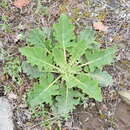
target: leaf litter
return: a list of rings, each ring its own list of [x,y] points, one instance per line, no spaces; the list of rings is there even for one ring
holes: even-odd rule
[[[107,32],[108,30],[108,26],[106,26],[101,22],[94,22],[93,25],[94,29],[101,31]]]
[[[26,6],[32,1],[30,0],[18,0],[14,1],[13,5],[18,8],[21,8]]]

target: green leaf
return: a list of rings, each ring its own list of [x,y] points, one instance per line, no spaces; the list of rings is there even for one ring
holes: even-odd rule
[[[75,106],[79,104],[80,100],[80,98],[81,94],[79,92],[72,90],[74,89],[69,89],[67,97],[66,96],[66,90],[64,89],[62,89],[60,93],[61,96],[57,96],[56,99],[57,103],[55,104],[53,108],[53,112],[62,117],[67,117],[69,112],[71,112],[74,108],[75,110]]]
[[[45,40],[45,36],[43,31],[40,29],[39,28],[31,30],[27,39],[27,42],[31,44],[32,45],[36,46],[37,47],[43,47],[44,45]]]
[[[70,20],[66,15],[62,14],[59,19],[58,22],[59,23],[54,24],[53,29],[54,27],[54,35],[57,41],[64,46],[65,46],[70,43],[70,41],[75,39],[74,30],[74,26],[72,25]]]
[[[66,62],[65,62],[63,49],[55,47],[53,50],[53,54],[55,63],[60,66],[62,67],[65,66]]]
[[[92,73],[90,73],[90,75],[93,79],[98,81],[100,85],[104,87],[105,86],[112,85],[113,84],[113,80],[111,75],[107,74],[109,73],[105,71],[101,72],[103,71],[96,71]]]
[[[45,25],[42,29],[43,32],[46,38],[52,40],[50,39],[52,35],[52,31],[51,27],[45,27]]]
[[[96,80],[92,80],[90,77],[80,74],[82,75],[79,75],[74,79],[77,83],[78,84],[77,87],[81,89],[83,92],[84,93],[88,95],[89,95],[90,98],[94,98],[96,100],[101,102],[102,100],[101,89],[98,85],[98,82]]]
[[[87,47],[86,46],[84,43],[85,42],[80,42],[82,41],[75,43],[72,47],[72,49],[70,49],[71,58],[70,59],[72,63],[76,62],[77,59],[78,61],[83,54],[84,54]]]
[[[51,39],[49,39],[50,35],[50,31],[49,33],[50,30],[48,28],[44,28],[44,31],[39,28],[31,30],[27,39],[27,42],[31,44],[29,45],[34,45],[34,47],[44,47],[48,53],[50,53],[49,49],[52,47],[51,43]]]
[[[32,66],[37,65],[39,69],[39,70],[43,70],[42,69],[44,65],[44,62],[43,61],[45,57],[46,53],[45,55],[45,49],[44,48],[32,47],[23,47],[25,48],[20,48],[19,51],[20,51],[22,55],[26,56],[26,57],[28,61]]]
[[[43,68],[47,70],[45,71],[52,71],[53,69],[57,69],[56,68],[55,66],[51,64],[52,60],[52,56],[50,54],[50,56],[48,55],[47,57],[46,50],[47,49],[35,47],[23,47],[25,48],[20,48],[19,51],[20,51],[22,55],[26,56],[26,57],[28,61],[32,66],[37,65],[37,66],[41,72]]]
[[[74,80],[74,76],[71,74],[67,75],[62,75],[63,80],[67,81],[66,82],[66,86],[69,88],[72,88],[77,86],[77,82]]]
[[[38,78],[43,75],[43,73],[39,71],[37,67],[36,66],[34,67],[30,66],[32,65],[30,64],[25,61],[22,62],[22,67],[23,73],[25,73],[30,76],[31,79],[36,78]]]
[[[100,44],[95,41],[95,35],[94,31],[88,28],[89,29],[86,29],[80,32],[79,39],[78,37],[79,41],[82,41],[86,43],[86,47],[89,48],[94,49],[95,48],[99,48],[100,46]]]
[[[86,57],[88,61],[89,62],[85,64],[82,66],[87,65],[89,65],[91,71],[93,71],[97,68],[102,69],[103,66],[109,64],[111,64],[112,63],[115,56],[114,55],[116,51],[114,48],[108,48],[106,49],[99,50],[87,51],[86,53]]]
[[[43,75],[43,77],[41,77],[40,82],[40,84],[35,84],[34,88],[28,93],[28,96],[27,101],[30,106],[30,107],[34,107],[42,103],[46,103],[52,105],[53,102],[52,97],[52,96],[57,95],[59,94],[59,90],[57,89],[59,89],[58,85],[55,84],[55,81],[53,75],[49,74],[47,75]]]

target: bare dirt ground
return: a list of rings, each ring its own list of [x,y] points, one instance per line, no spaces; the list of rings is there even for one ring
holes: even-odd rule
[[[93,22],[100,21],[105,25],[109,27],[108,32],[97,31],[97,40],[105,47],[114,45],[118,46],[119,50],[114,64],[110,66],[106,66],[104,69],[113,76],[114,82],[113,86],[109,86],[103,89],[103,95],[104,99],[102,103],[98,103],[90,100],[86,102],[84,106],[80,106],[71,114],[71,118],[67,121],[63,123],[63,130],[130,130],[130,107],[123,103],[118,95],[117,90],[123,90],[130,89],[130,0],[65,0],[39,0],[40,4],[36,0],[32,0],[29,5],[20,9],[16,8],[13,4],[13,0],[2,0],[0,3],[0,96],[4,95],[9,98],[12,104],[14,113],[14,120],[18,128],[24,130],[44,130],[44,128],[37,125],[37,120],[33,120],[30,118],[30,114],[27,107],[25,103],[25,94],[32,85],[33,81],[28,79],[26,75],[20,73],[15,82],[12,78],[8,73],[4,74],[4,69],[7,62],[13,62],[11,57],[22,59],[18,51],[18,48],[25,45],[26,43],[25,39],[22,34],[26,35],[30,29],[38,27],[50,27],[57,19],[61,13],[65,13],[69,15],[72,19],[77,28],[75,33],[77,33],[85,27],[88,26],[92,28]],[[11,92],[7,93],[3,92],[3,86],[11,86]],[[21,83],[17,83],[18,80]],[[2,4],[4,2],[7,4]]]

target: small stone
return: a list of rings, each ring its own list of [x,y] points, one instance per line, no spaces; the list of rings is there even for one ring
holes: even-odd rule
[[[130,90],[123,90],[118,92],[123,101],[129,105],[130,105]]]
[[[17,99],[17,95],[12,92],[11,91],[8,95],[8,98],[11,99]]]
[[[0,48],[3,48],[3,44],[1,40],[0,43]]]
[[[14,130],[14,126],[12,117],[13,115],[10,103],[9,102],[6,98],[2,97],[0,97],[0,130]]]

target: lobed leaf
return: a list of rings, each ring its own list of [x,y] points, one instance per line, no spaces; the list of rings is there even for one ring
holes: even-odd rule
[[[54,79],[53,75],[49,74],[47,75],[43,75],[40,80],[40,84],[35,84],[34,88],[28,93],[28,96],[27,101],[30,106],[30,107],[34,107],[42,103],[44,103],[52,105],[53,101],[52,96],[60,94],[59,93],[59,86],[52,83]]]
[[[50,54],[50,56],[48,55],[47,57],[47,52],[45,48],[31,47],[23,47],[25,48],[20,48],[19,51],[20,51],[22,55],[26,56],[26,57],[28,61],[32,66],[37,65],[37,66],[41,72],[43,69],[43,67],[46,71],[50,71],[50,72],[57,67],[55,67],[55,66],[51,64],[52,60],[52,56]]]
[[[53,29],[54,27],[54,35],[59,44],[62,44],[63,46],[67,46],[67,44],[69,44],[71,40],[74,40],[75,39],[74,30],[74,26],[72,25],[70,20],[66,15],[62,14],[59,19],[58,22],[59,23],[54,24]]]
[[[77,83],[74,79],[74,75],[70,74],[68,75],[62,75],[63,80],[65,80],[66,84],[66,85],[68,88],[72,88],[77,86]]]
[[[57,101],[53,108],[53,112],[62,117],[67,117],[69,112],[71,112],[74,108],[75,110],[75,106],[79,104],[80,100],[80,98],[81,94],[77,91],[72,90],[74,89],[69,89],[68,94],[69,95],[66,95],[66,91],[67,90],[63,89],[60,91],[60,95],[62,96],[58,96],[57,95],[56,100]]]
[[[22,67],[23,73],[26,73],[29,77],[30,75],[31,80],[33,78],[38,78],[43,75],[43,73],[39,71],[39,70],[36,66],[34,67],[30,65],[32,64],[30,64],[25,61],[23,62],[22,63]]]
[[[95,41],[95,34],[93,30],[89,29],[84,29],[86,30],[81,31],[79,37],[78,36],[79,41],[83,41],[86,45],[86,47],[92,49],[101,47],[100,46],[100,44]]]
[[[116,51],[114,48],[106,48],[108,49],[103,49],[99,50],[98,48],[98,50],[88,51],[86,53],[86,58],[88,61],[89,62],[85,64],[88,65],[89,65],[90,70],[93,71],[97,68],[102,69],[103,66],[109,64],[111,64],[113,62],[114,56],[114,55]]]
[[[54,57],[54,60],[56,64],[62,67],[65,66],[66,62],[65,62],[63,49],[55,47],[52,51],[54,53],[52,53]]]
[[[45,36],[43,31],[39,28],[31,30],[27,39],[27,42],[31,44],[32,45],[36,46],[37,47],[43,47],[45,42]]]
[[[70,51],[71,57],[70,59],[72,63],[73,63],[80,59],[80,58],[84,53],[85,55],[85,51],[87,47],[86,46],[84,42],[78,41],[80,42],[75,43],[69,51]]]
[[[96,71],[94,72],[89,74],[93,79],[98,81],[100,85],[104,87],[105,86],[112,85],[113,84],[113,80],[111,75],[107,74],[109,73],[105,71],[101,72],[103,71]]]
[[[83,92],[83,93],[87,94],[90,98],[94,98],[96,100],[100,102],[102,101],[101,89],[98,85],[98,82],[95,80],[93,80],[89,77],[82,74],[80,75],[79,75],[73,79],[77,82],[78,85],[76,86],[81,89]]]

